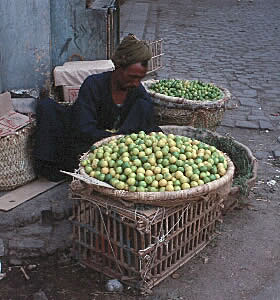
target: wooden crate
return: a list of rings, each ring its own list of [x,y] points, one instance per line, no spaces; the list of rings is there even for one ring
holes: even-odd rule
[[[161,68],[162,68],[163,65],[162,58],[164,54],[163,51],[163,40],[161,39],[159,40],[151,41],[147,41],[147,42],[151,48],[152,52],[152,57],[148,64],[148,70],[147,74],[154,72]]]
[[[203,200],[189,203],[184,206],[169,208],[162,208],[156,207],[143,210],[128,207],[120,202],[112,201],[97,193],[94,197],[72,193],[73,209],[72,223],[73,227],[73,254],[81,263],[112,278],[116,278],[129,285],[145,293],[175,271],[203,249],[215,236],[215,226],[221,215],[221,204],[214,193],[208,200]]]

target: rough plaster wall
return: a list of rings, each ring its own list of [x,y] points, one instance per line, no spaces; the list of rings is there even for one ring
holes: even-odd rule
[[[2,85],[2,89],[22,89],[37,88],[44,85],[46,80],[50,73],[50,55],[49,51],[50,37],[50,7],[49,0],[26,0],[22,1],[14,0],[0,0],[0,7],[0,68]]]
[[[61,65],[66,61],[70,61],[72,56],[74,60],[90,60],[107,59],[106,52],[107,35],[106,31],[107,17],[107,8],[86,8],[86,0],[14,0],[0,0],[0,91],[4,90],[19,89],[39,89],[47,85],[48,81],[51,77],[53,69],[56,65]]]
[[[86,8],[86,1],[74,0],[70,1],[64,0],[57,1],[51,0],[51,13],[52,35],[52,66],[61,65],[66,61],[72,60],[89,60],[106,59],[106,27],[107,9],[105,8],[98,9]]]

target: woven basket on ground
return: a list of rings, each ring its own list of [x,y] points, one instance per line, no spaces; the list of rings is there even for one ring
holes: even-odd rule
[[[200,101],[188,100],[184,98],[174,97],[163,95],[149,89],[150,86],[159,80],[147,80],[142,83],[153,100],[156,118],[159,125],[168,125],[191,126],[198,128],[205,128],[214,130],[222,120],[224,115],[226,103],[230,100],[231,96],[230,92],[227,89],[217,86],[223,93],[223,98],[216,101]]]
[[[233,180],[233,184],[230,191],[229,195],[224,204],[224,212],[233,207],[237,204],[239,199],[244,196],[248,195],[250,190],[256,182],[258,164],[257,160],[253,155],[251,151],[248,147],[241,143],[229,137],[222,136],[216,133],[214,133],[208,130],[201,130],[188,126],[160,126],[163,132],[195,138],[209,144],[216,146],[220,150],[226,153],[229,157],[233,163],[235,167],[235,172]]]
[[[86,182],[89,183],[89,191],[92,187],[93,190],[105,195],[121,200],[144,204],[148,205],[168,207],[183,205],[191,201],[198,201],[204,199],[214,198],[222,202],[226,198],[230,191],[232,184],[234,170],[234,166],[230,159],[227,156],[228,164],[227,173],[219,179],[203,185],[186,190],[170,192],[131,192],[112,188],[101,185],[98,184],[94,178],[91,183],[91,178],[85,173],[82,174],[87,178]],[[114,139],[122,136],[118,136],[106,138],[94,144],[97,147],[108,142],[113,139]],[[82,160],[88,155],[86,154],[80,159]]]
[[[6,191],[14,189],[27,183],[35,179],[36,175],[33,167],[32,154],[32,135],[35,127],[35,123],[33,122],[28,125],[18,130],[15,134],[7,136],[0,138],[0,170],[1,168],[0,177],[0,191]]]

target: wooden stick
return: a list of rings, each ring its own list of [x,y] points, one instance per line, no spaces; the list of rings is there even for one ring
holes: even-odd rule
[[[22,266],[21,265],[20,270],[24,275],[24,277],[27,279],[25,280],[30,280],[30,278],[27,274]]]

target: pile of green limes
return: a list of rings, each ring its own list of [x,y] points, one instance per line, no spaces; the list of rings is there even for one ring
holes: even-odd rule
[[[195,80],[191,81],[187,81],[174,79],[164,79],[156,82],[150,85],[149,89],[158,93],[163,94],[169,96],[184,98],[188,100],[215,101],[221,99],[223,96],[223,92],[217,87],[210,83],[205,83],[201,81]]]
[[[167,135],[161,132],[153,132],[148,135],[142,131],[138,133],[135,133],[111,140],[111,141],[96,148],[93,146],[86,156],[80,161],[80,166],[88,175],[101,181],[107,182],[117,189],[135,192],[139,192],[176,191],[189,189],[215,180],[226,174],[227,166],[227,161],[223,153],[214,147],[194,139],[183,136],[178,136],[171,134]]]

